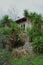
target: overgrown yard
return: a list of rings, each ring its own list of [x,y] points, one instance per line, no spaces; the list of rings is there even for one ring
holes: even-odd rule
[[[11,65],[43,65],[43,56],[37,56],[35,57],[30,58],[28,57],[29,58],[24,57],[16,59],[12,58],[14,59],[10,58]]]
[[[6,65],[6,60],[9,64],[10,65],[43,65],[43,55],[33,55],[35,56],[31,55],[28,55],[28,57],[23,57],[17,58],[11,57],[13,56],[9,53],[5,51],[7,50],[2,50],[4,51],[0,51],[0,65]],[[7,65],[8,65],[8,64],[7,63]]]

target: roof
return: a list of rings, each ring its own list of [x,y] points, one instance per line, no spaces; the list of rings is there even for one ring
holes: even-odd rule
[[[25,22],[26,20],[26,18],[24,17],[15,21],[17,23]]]

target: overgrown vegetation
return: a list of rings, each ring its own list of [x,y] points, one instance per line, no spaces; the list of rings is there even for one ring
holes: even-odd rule
[[[18,25],[18,24],[11,19],[9,19],[7,15],[5,16],[4,16],[2,20],[0,22],[1,22],[0,25],[0,41],[1,41],[0,45],[1,43],[4,49],[6,46],[6,44],[9,49],[12,48],[18,47],[24,45],[24,38],[22,34],[23,34],[23,32]]]
[[[35,58],[35,56],[32,58],[27,57],[29,58],[25,57],[17,58],[14,59],[13,57],[12,59],[10,58],[11,65],[15,65],[13,64],[18,65],[43,65],[43,56],[36,56]]]
[[[30,29],[31,28],[27,28],[27,33],[29,36],[29,41],[31,42],[35,52],[38,53],[43,53],[43,23],[42,16],[40,14],[34,13],[28,13],[28,11],[27,10],[23,11],[25,12],[25,17],[29,16],[30,17],[30,21],[32,24],[32,28]]]
[[[32,56],[30,55],[23,57],[25,56],[23,56],[19,58],[14,58],[11,53],[6,50],[0,50],[0,65],[6,65],[4,64],[11,65],[43,65],[43,55],[36,55]]]
[[[0,65],[43,65],[43,55],[34,55],[35,54],[32,55],[28,54],[25,49],[23,50],[19,50],[18,47],[23,46],[25,44],[24,35],[22,34],[24,34],[22,29],[18,26],[18,24],[11,19],[9,19],[9,18],[7,15],[3,17],[1,21],[0,19],[0,48],[1,46],[0,51]],[[27,20],[31,20],[30,21],[32,24],[32,28],[29,28],[28,26],[27,31],[27,35],[29,36],[29,40],[31,43],[34,49],[34,52],[37,53],[41,53],[42,54],[43,52],[43,23],[42,16],[36,13],[28,13],[27,9],[26,11],[25,9],[24,14]],[[13,49],[13,51],[11,52],[8,51],[8,49],[11,50]],[[31,19],[28,19],[28,15],[30,18]],[[3,48],[3,49],[2,50],[2,48]],[[7,49],[6,50],[6,48],[7,48]],[[15,48],[17,49],[14,49]]]

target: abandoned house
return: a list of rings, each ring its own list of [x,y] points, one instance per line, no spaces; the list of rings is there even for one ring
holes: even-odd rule
[[[21,18],[17,20],[16,19],[16,23],[18,23],[21,28],[26,31],[27,27],[30,27],[31,29],[32,25],[30,22],[29,16],[27,20],[24,16],[23,18]]]

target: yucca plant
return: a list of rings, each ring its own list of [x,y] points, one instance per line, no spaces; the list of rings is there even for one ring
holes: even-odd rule
[[[38,53],[43,53],[43,37],[40,37],[38,36],[33,39],[33,43],[32,44],[35,52]]]

